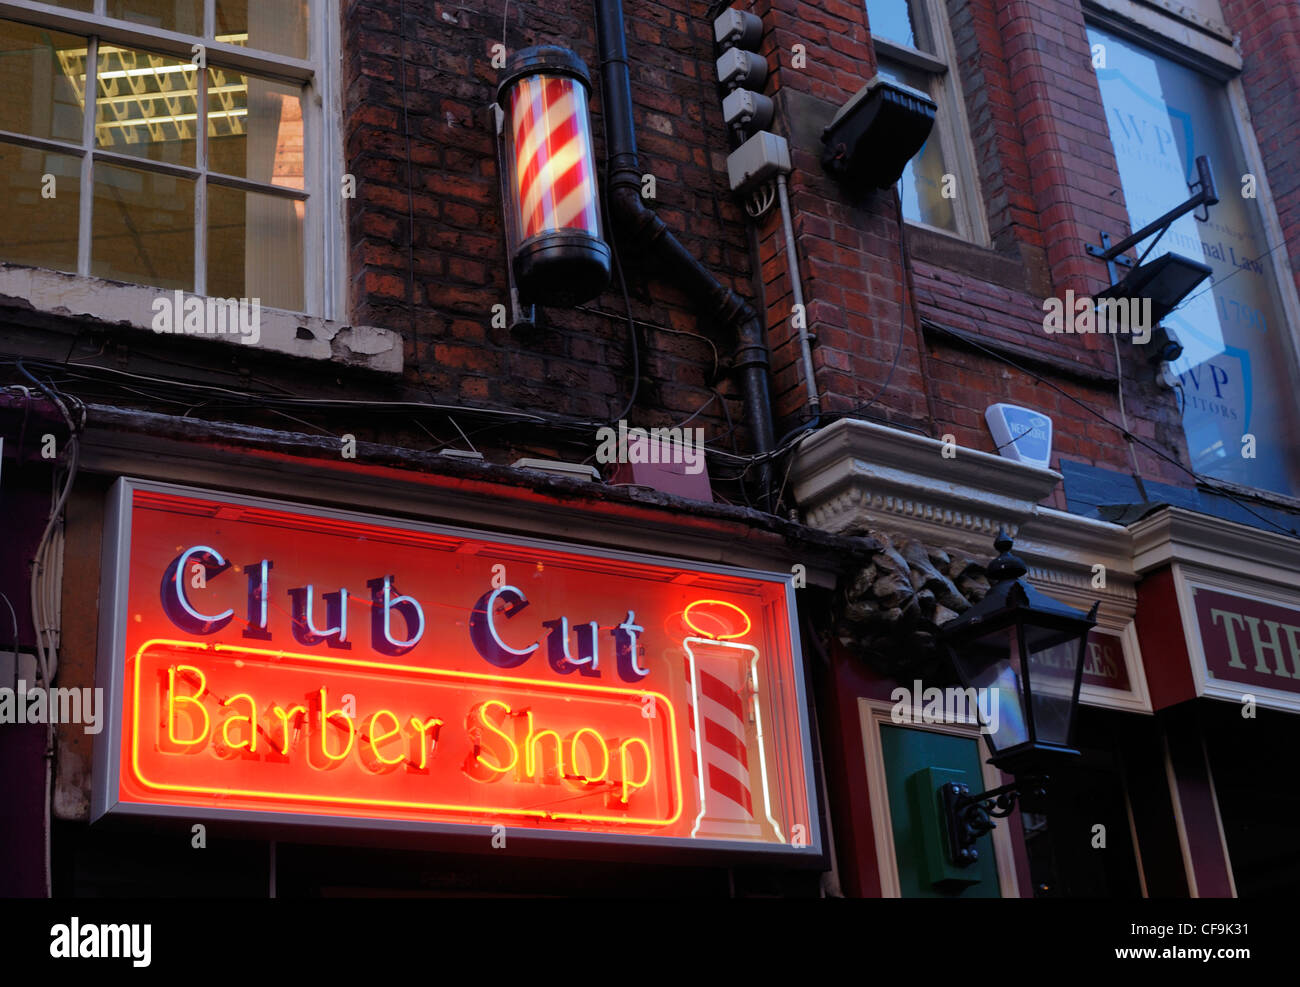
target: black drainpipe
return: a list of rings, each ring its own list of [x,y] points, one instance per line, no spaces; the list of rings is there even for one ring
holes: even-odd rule
[[[733,363],[742,376],[746,415],[754,434],[755,451],[759,454],[769,453],[775,444],[768,384],[769,355],[763,334],[763,323],[750,305],[707,270],[680,242],[656,213],[645,206],[641,195],[642,173],[638,164],[622,0],[595,0],[606,144],[609,172],[608,200],[613,222],[631,239],[653,250],[670,267],[673,277],[712,317],[735,328],[738,344]],[[759,463],[763,507],[770,509],[772,466],[770,459]]]

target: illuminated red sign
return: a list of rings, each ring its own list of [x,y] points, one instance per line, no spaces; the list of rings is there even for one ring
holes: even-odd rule
[[[521,834],[796,849],[819,845],[789,583],[779,575],[680,563],[120,480],[110,509],[102,680],[109,689],[113,719],[96,780],[96,813],[195,810],[192,814],[357,826],[373,821],[446,831],[504,824]]]

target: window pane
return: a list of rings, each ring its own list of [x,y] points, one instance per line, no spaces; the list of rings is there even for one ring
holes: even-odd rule
[[[957,228],[953,200],[942,195],[944,175],[948,174],[939,133],[943,120],[943,107],[940,106],[930,135],[920,151],[907,164],[900,179],[899,188],[904,217],[908,220],[956,232]],[[926,74],[881,61],[878,65],[878,74],[889,81],[906,86],[928,95],[931,89]]]
[[[194,183],[187,179],[114,166],[97,160],[94,170],[93,233],[91,273],[98,277],[174,289],[194,290]]]
[[[196,153],[197,70],[192,63],[149,52],[101,44],[97,62],[96,145],[105,150],[193,167]]]
[[[303,259],[304,252],[303,237],[304,202],[266,194],[249,192],[208,184],[208,295],[225,298],[258,298],[263,306],[300,311],[304,309]]]
[[[77,266],[80,181],[80,160],[77,156],[53,153],[0,142],[0,260],[15,263],[75,272]]]
[[[924,51],[933,52],[934,47],[924,12],[924,0],[866,0],[869,30],[873,37],[880,37]]]
[[[208,68],[209,142],[209,170],[221,173],[300,190],[304,190],[303,151],[303,119],[300,88],[217,68]]]
[[[0,19],[0,94],[0,129],[41,137],[82,143],[82,132],[86,39]]]
[[[305,0],[216,0],[216,38],[235,44],[301,58],[307,58],[307,27],[309,16],[309,3]]]
[[[53,6],[86,12],[92,12],[94,0],[45,0]]]
[[[123,19],[184,33],[203,36],[203,0],[108,0],[107,13],[109,17]]]
[[[1279,296],[1259,200],[1241,195],[1240,177],[1250,171],[1223,85],[1107,32],[1089,29],[1090,44],[1105,44],[1106,68],[1096,71],[1132,228],[1139,228],[1186,199],[1197,155],[1209,156],[1222,199],[1209,209],[1209,222],[1199,224],[1190,213],[1173,223],[1147,260],[1172,252],[1206,263],[1214,272],[1163,323],[1177,334],[1185,353],[1171,366],[1181,383],[1184,428],[1194,469],[1209,476],[1292,495],[1300,494],[1300,410],[1296,398],[1296,358],[1288,342],[1289,330]],[[1255,457],[1242,455],[1244,435],[1255,436]]]

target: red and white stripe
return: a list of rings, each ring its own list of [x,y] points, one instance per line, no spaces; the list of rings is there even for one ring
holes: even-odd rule
[[[759,763],[761,756],[757,727],[751,708],[754,700],[748,674],[757,651],[749,646],[694,638],[687,640],[686,673],[692,691],[687,712],[690,729],[696,787],[701,794],[701,807],[692,836],[762,839],[766,834],[762,823],[766,800]]]
[[[550,230],[575,228],[599,236],[596,183],[592,165],[594,160],[586,118],[585,89],[576,79],[554,76],[534,76],[521,79],[510,95],[520,228],[524,240]]]

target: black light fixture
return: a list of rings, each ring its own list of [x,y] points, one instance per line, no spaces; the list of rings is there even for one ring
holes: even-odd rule
[[[1209,157],[1199,156],[1195,160],[1198,179],[1187,186],[1194,193],[1185,201],[1117,243],[1111,245],[1109,233],[1102,231],[1101,245],[1087,244],[1087,253],[1106,262],[1111,286],[1098,297],[1126,299],[1150,298],[1153,322],[1158,323],[1177,307],[1203,280],[1212,274],[1212,269],[1202,262],[1169,252],[1149,263],[1143,263],[1173,222],[1195,209],[1204,207],[1204,214],[1194,217],[1201,222],[1208,221],[1208,207],[1219,202]],[[1157,234],[1136,262],[1123,255],[1153,233]],[[1122,280],[1117,278],[1117,267],[1129,268]]]
[[[822,162],[824,169],[861,195],[877,188],[886,189],[896,184],[907,164],[924,146],[935,121],[937,105],[928,95],[877,75],[844,104],[821,135],[824,147]]]
[[[1153,324],[1160,322],[1182,302],[1198,285],[1212,274],[1212,269],[1205,264],[1177,254],[1170,253],[1161,256],[1150,262],[1136,266],[1118,283],[1102,291],[1098,298],[1150,298]]]
[[[596,297],[609,284],[611,252],[603,237],[596,167],[588,110],[590,83],[585,64],[573,51],[557,46],[536,46],[517,51],[508,62],[498,86],[497,99],[503,114],[502,166],[507,235],[520,302],[572,306]]]
[[[994,826],[989,817],[1008,815],[1020,795],[1044,792],[1051,768],[1079,754],[1072,744],[1087,639],[1096,622],[1097,603],[1086,613],[1047,596],[1022,580],[1027,571],[1024,562],[1011,553],[1012,539],[1003,530],[994,544],[1000,553],[986,571],[993,585],[982,601],[942,627],[941,640],[964,687],[988,696],[981,709],[997,703],[997,715],[984,725],[992,765],[1018,778],[1015,783],[972,796],[965,785],[950,782],[941,788],[952,862],[960,867],[978,858],[974,841]]]

